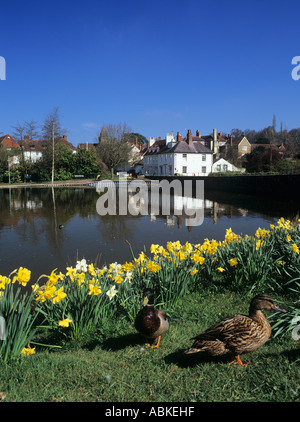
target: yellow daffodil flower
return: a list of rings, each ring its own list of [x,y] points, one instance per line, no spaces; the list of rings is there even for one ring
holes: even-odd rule
[[[71,267],[67,267],[66,270],[67,268],[66,276],[68,276],[72,282],[73,280],[74,282],[75,275],[77,274],[77,270],[75,268]]]
[[[149,261],[147,265],[147,267],[150,272],[157,273],[159,270],[160,272],[161,267],[157,264],[152,261]]]
[[[21,352],[23,354],[26,356],[29,356],[35,354],[35,348],[31,348],[31,347],[26,348],[24,347]]]
[[[63,287],[60,288],[60,289],[55,292],[55,295],[52,300],[54,305],[58,303],[62,300],[67,296],[65,292],[63,292]]]
[[[6,290],[5,289],[6,284],[9,284],[10,283],[10,279],[4,276],[1,276],[0,274],[0,289]]]
[[[17,280],[21,286],[26,286],[30,279],[31,275],[31,271],[25,268],[21,267],[20,267],[17,273],[17,275],[13,277],[13,281],[11,282],[15,283]]]
[[[64,327],[69,327],[69,325],[72,321],[71,319],[67,318],[64,319],[59,321],[58,324],[59,326]]]
[[[89,295],[95,295],[95,296],[101,293],[101,287],[95,284],[95,280],[94,283],[90,283],[89,286]]]
[[[157,244],[152,244],[150,248],[150,252],[155,254],[158,253],[158,249],[161,247]]]
[[[90,275],[95,276],[96,276],[96,274],[95,269],[93,264],[92,262],[89,266],[88,264],[88,271]]]
[[[236,258],[231,258],[233,259],[228,260],[228,263],[232,266],[234,266],[238,264],[238,262]]]
[[[256,242],[256,250],[257,250],[263,245],[264,241],[260,239]]]
[[[85,282],[85,273],[83,272],[78,274],[77,275],[77,281],[79,286]]]
[[[58,275],[55,273],[57,269],[53,270],[48,278],[48,282],[54,285],[56,285],[58,278],[59,280],[59,275]]]

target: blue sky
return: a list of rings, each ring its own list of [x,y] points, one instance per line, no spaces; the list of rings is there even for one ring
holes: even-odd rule
[[[71,1],[9,0],[0,4],[1,29],[0,42],[0,55],[6,60],[6,80],[0,80],[0,132],[9,133],[18,121],[35,120],[41,124],[49,111],[58,105],[62,124],[68,131],[68,138],[75,146],[80,142],[94,142],[97,133],[105,123],[126,122],[133,130],[146,136],[163,137],[169,132],[186,134],[187,128],[207,135],[214,128],[228,133],[233,128],[257,130],[272,124],[273,114],[277,119],[278,130],[281,120],[288,130],[300,126],[299,102],[300,98],[300,82],[292,79],[292,57],[300,55],[300,1],[237,1],[153,0],[143,1],[99,0]]]

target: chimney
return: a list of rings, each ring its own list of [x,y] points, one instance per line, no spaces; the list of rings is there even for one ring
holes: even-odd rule
[[[177,142],[183,141],[181,140],[183,139],[181,134],[178,132],[177,133]]]
[[[229,133],[228,138],[229,136],[230,146],[232,146],[232,135],[230,134]]]
[[[213,138],[214,142],[217,141],[217,130],[215,129],[213,129]]]
[[[149,143],[149,147],[151,147],[155,142],[155,138],[154,137],[150,137]]]
[[[218,153],[218,145],[217,134],[217,130],[215,129],[213,129],[213,153],[216,154]]]
[[[67,135],[63,135],[63,140],[66,141],[67,141]]]
[[[29,140],[29,134],[28,134],[24,136],[24,140]]]
[[[188,130],[187,139],[189,145],[192,145],[193,141],[192,140],[192,134],[191,130]]]
[[[196,136],[200,138],[201,136],[200,132],[199,131],[198,129],[196,132]]]

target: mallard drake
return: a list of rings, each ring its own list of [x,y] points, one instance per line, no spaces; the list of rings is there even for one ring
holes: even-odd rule
[[[267,319],[261,310],[264,309],[271,309],[283,312],[287,312],[276,305],[269,295],[259,294],[252,299],[250,304],[249,315],[237,314],[222,320],[220,322],[209,328],[197,336],[193,338],[195,340],[191,348],[190,348],[183,353],[188,354],[192,354],[201,352],[213,356],[234,356],[238,365],[244,365],[240,358],[240,355],[255,350],[264,344],[270,338],[271,332],[271,327]]]
[[[149,347],[154,348],[158,348],[160,343],[161,336],[168,330],[169,324],[167,316],[165,312],[161,310],[155,309],[154,304],[154,293],[150,290],[145,290],[143,293],[143,307],[138,313],[135,320],[135,327],[138,332],[145,337]],[[150,341],[157,338],[158,338],[158,342],[155,346],[151,346]]]

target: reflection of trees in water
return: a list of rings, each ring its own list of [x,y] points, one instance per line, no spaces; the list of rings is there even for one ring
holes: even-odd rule
[[[129,224],[128,215],[122,216],[118,215],[114,216],[107,215],[105,216],[99,216],[99,220],[98,227],[100,233],[105,240],[119,240],[123,241],[127,240],[131,238],[136,229],[134,223],[138,224],[138,219],[142,216],[136,216],[131,218]]]
[[[77,215],[83,220],[91,217],[97,221],[97,231],[104,240],[123,240],[130,239],[137,229],[141,215],[132,216],[128,215],[102,216],[97,215],[96,205],[99,195],[93,188],[57,188],[53,190],[46,188],[42,189],[25,187],[20,189],[13,188],[9,189],[0,189],[0,238],[3,230],[13,230],[21,241],[26,238],[32,239],[33,242],[38,242],[42,236],[53,246],[59,247],[64,238],[64,231],[56,230],[59,224],[66,226]],[[254,215],[258,213],[268,218],[282,216],[286,218],[291,218],[296,215],[300,208],[298,200],[284,202],[271,199],[265,200],[244,195],[238,195],[206,191],[204,203],[205,207],[204,213],[205,217],[212,218],[215,223],[223,217]],[[168,216],[163,216],[159,213],[156,220],[165,219],[167,226],[169,218],[169,224],[179,228],[186,227],[183,223],[185,216],[176,216],[172,221]],[[151,217],[150,199],[147,204],[148,214],[147,221],[155,221],[156,217]],[[116,195],[117,203],[117,212],[119,206],[118,201],[120,196]]]
[[[0,220],[0,237],[2,229],[7,228],[14,230],[21,240],[28,236],[34,241],[38,241],[41,235],[45,235],[47,241],[53,244],[57,244],[57,226],[62,223],[65,227],[77,214],[84,219],[90,215],[96,215],[96,207],[97,195],[94,189],[79,189],[57,188],[53,190],[47,188],[43,189],[33,188],[24,188],[18,189],[14,188],[12,189],[1,189],[0,192],[1,215]]]

